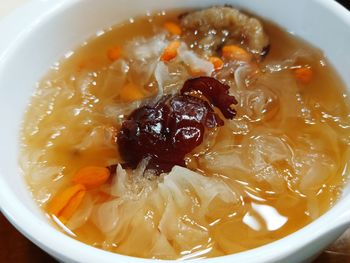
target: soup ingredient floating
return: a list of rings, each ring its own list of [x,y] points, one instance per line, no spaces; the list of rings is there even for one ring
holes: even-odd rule
[[[104,167],[89,166],[91,167],[85,167],[79,170],[78,171],[73,178],[72,181],[74,185],[69,187],[64,191],[55,197],[50,203],[48,207],[49,213],[57,218],[64,224],[71,218],[78,208],[82,201],[87,191],[92,189],[97,188],[106,183],[110,176],[110,170]]]
[[[254,54],[258,56],[265,56],[269,47],[269,39],[260,21],[255,18],[249,17],[238,10],[230,7],[213,7],[208,9],[188,13],[181,18],[181,24],[185,29],[196,30],[199,34],[199,41],[204,43],[208,46],[207,50],[211,51],[216,50],[225,43],[230,44],[241,45]]]
[[[165,97],[156,102],[154,106],[144,106],[134,111],[123,124],[118,136],[118,143],[121,154],[127,166],[135,169],[143,159],[149,158],[149,162],[147,168],[154,170],[159,174],[162,172],[168,172],[176,165],[185,166],[185,162],[184,157],[203,142],[205,128],[213,128],[221,126],[224,124],[223,120],[214,112],[209,103],[200,98],[188,95],[192,92],[197,92],[202,95],[213,105],[218,107],[226,118],[231,119],[237,114],[233,107],[237,103],[236,99],[228,94],[229,86],[223,84],[213,78],[205,77],[201,77],[186,81],[180,95]]]
[[[164,12],[133,19],[104,32],[72,53],[71,57],[56,64],[48,76],[42,80],[29,108],[23,126],[23,146],[21,164],[34,197],[40,206],[73,237],[95,247],[118,253],[137,257],[163,259],[185,259],[221,256],[255,248],[282,238],[315,220],[335,203],[344,184],[350,161],[350,109],[343,85],[321,52],[270,23],[250,16],[230,7],[212,7],[207,9],[188,12]]]

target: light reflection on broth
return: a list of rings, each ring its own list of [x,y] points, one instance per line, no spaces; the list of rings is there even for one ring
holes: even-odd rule
[[[270,52],[262,62],[240,65],[227,63],[223,69],[215,72],[213,76],[231,86],[231,93],[238,99],[237,118],[225,121],[225,125],[208,131],[202,144],[186,156],[187,167],[203,175],[188,174],[182,177],[183,169],[167,180],[165,176],[147,178],[139,175],[139,170],[132,171],[134,178],[128,191],[117,188],[118,169],[116,177],[98,188],[88,191],[78,209],[65,226],[80,240],[96,247],[123,254],[139,257],[169,259],[207,258],[234,253],[257,247],[279,239],[305,226],[328,210],[337,200],[346,179],[349,148],[349,107],[344,86],[321,52],[265,20],[264,27],[270,39]],[[164,37],[163,22],[176,21],[179,11],[136,18],[113,28],[97,32],[95,38],[88,41],[76,50],[67,52],[64,60],[54,65],[50,73],[40,82],[24,120],[21,164],[34,198],[46,212],[48,201],[70,185],[74,175],[80,168],[93,165],[105,167],[123,162],[117,151],[115,137],[125,117],[140,106],[139,102],[122,101],[120,82],[127,70],[127,82],[142,88],[142,95],[149,98],[157,94],[157,82],[153,74],[145,81],[147,72],[158,59],[147,58],[143,63],[133,54],[136,43],[141,36],[147,40],[142,43],[159,34],[153,47],[171,37]],[[173,83],[167,83],[164,90],[165,94],[178,90],[190,75],[183,65],[175,61],[167,63]],[[313,80],[305,85],[297,82],[292,70],[307,66],[313,70]],[[107,50],[120,45],[129,64],[125,66],[117,61],[112,63],[106,55]],[[183,36],[184,41],[200,54],[196,37],[186,32]],[[212,199],[206,199],[207,194],[213,194]]]

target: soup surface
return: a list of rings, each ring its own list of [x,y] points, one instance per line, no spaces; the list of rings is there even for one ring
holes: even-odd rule
[[[349,146],[349,105],[344,86],[322,52],[269,22],[252,19],[229,7],[188,13],[177,11],[148,14],[96,33],[96,37],[88,41],[56,63],[46,77],[39,83],[25,117],[23,127],[23,148],[20,162],[34,198],[56,224],[74,238],[96,247],[131,256],[162,259],[181,259],[215,257],[251,249],[279,239],[303,227],[327,211],[337,200],[348,174]],[[165,114],[143,130],[142,122],[135,117],[135,110],[148,106],[149,112],[141,117],[147,121],[159,111],[151,111],[167,99],[179,100],[184,83],[192,78],[209,87],[223,100],[222,93],[228,87],[225,99],[230,98],[229,115],[215,103],[215,99],[191,85],[192,90],[181,95],[183,100],[176,120],[191,120],[175,130],[176,137],[181,127],[181,139],[174,139],[170,148],[163,149],[160,143],[164,136],[147,148],[140,134],[144,131],[149,137],[158,134]],[[213,115],[217,122],[209,124],[201,118],[193,122],[194,114],[198,117],[199,112]],[[140,128],[131,136],[132,124]],[[217,14],[225,14],[218,20],[214,19]],[[196,106],[188,110],[191,100]],[[176,151],[183,154],[175,158]],[[220,83],[223,89],[215,90]],[[122,138],[128,142],[121,145]]]

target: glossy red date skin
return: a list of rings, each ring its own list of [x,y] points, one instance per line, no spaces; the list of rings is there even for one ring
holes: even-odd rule
[[[196,91],[200,93],[206,97],[210,102],[214,106],[219,108],[225,118],[229,119],[233,119],[236,115],[236,111],[232,107],[232,105],[236,105],[237,101],[234,96],[229,96],[229,86],[221,83],[214,78],[208,77],[200,77],[198,78],[190,79],[185,82],[183,87],[181,90],[181,94],[185,94],[192,91]]]
[[[148,105],[141,107],[133,112],[123,123],[118,135],[117,141],[120,153],[125,163],[124,166],[134,169],[145,158],[149,158],[148,169],[153,169],[159,174],[163,172],[168,172],[176,165],[185,166],[185,155],[189,153],[203,142],[205,129],[215,128],[224,125],[224,121],[216,114],[210,104],[206,101],[202,99],[188,95],[192,91],[198,92],[205,96],[214,106],[218,107],[226,118],[233,118],[236,112],[231,108],[233,104],[237,103],[234,97],[228,95],[228,87],[213,78],[205,77],[202,77],[186,81],[180,95],[170,96],[164,97],[153,106]]]

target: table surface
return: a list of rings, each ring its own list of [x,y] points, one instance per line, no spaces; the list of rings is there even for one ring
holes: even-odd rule
[[[4,216],[0,213],[0,262],[13,263],[11,262],[24,263],[29,263],[34,262],[39,263],[43,262],[47,263],[56,261],[40,249],[33,244],[22,235],[6,220]],[[338,246],[332,247],[322,254],[314,263],[341,263],[350,262],[350,244],[340,241]],[[18,6],[23,3],[29,0],[0,0],[0,18],[9,13]],[[350,0],[339,0],[343,5],[350,9]],[[339,253],[333,251],[343,252]]]

